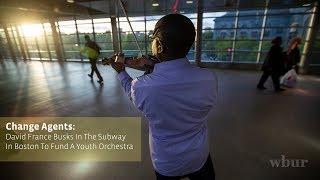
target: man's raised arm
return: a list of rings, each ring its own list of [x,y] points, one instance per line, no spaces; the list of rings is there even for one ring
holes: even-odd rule
[[[137,81],[132,79],[129,75],[125,70],[125,67],[123,63],[118,63],[112,62],[111,65],[118,73],[118,77],[123,88],[124,88],[125,92],[130,99],[137,108],[141,111],[143,111],[143,103],[145,99],[145,98],[142,93],[142,91],[137,88]]]
[[[129,97],[131,99],[132,99],[131,94],[131,88],[133,79],[130,77],[126,71],[121,71],[118,75],[118,77],[123,88],[124,88],[125,92]]]

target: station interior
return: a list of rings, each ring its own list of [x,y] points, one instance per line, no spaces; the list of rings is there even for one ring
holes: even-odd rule
[[[210,69],[216,74],[218,81],[218,103],[209,115],[208,122],[210,141],[210,149],[217,179],[226,180],[241,179],[250,180],[319,179],[320,155],[319,114],[320,96],[320,25],[319,2],[311,0],[162,0],[0,0],[0,116],[5,117],[142,117],[141,138],[141,162],[0,162],[2,179],[108,179],[112,180],[125,179],[136,179],[151,180],[156,178],[150,157],[148,138],[148,122],[134,106],[123,90],[116,73],[111,67],[98,62],[97,66],[104,80],[104,84],[100,86],[95,75],[92,81],[87,75],[90,71],[89,59],[81,53],[87,35],[101,47],[100,60],[119,52],[129,57],[133,57],[151,54],[152,35],[155,25],[160,18],[168,14],[177,13],[187,16],[194,24],[196,31],[195,41],[187,56],[192,65]],[[256,86],[262,73],[260,70],[271,46],[272,39],[278,36],[282,37],[282,46],[284,50],[288,49],[288,43],[292,38],[300,37],[302,41],[299,47],[301,56],[298,66],[299,72],[296,86],[279,93],[274,93],[271,78],[265,84],[266,90],[262,91],[257,90]],[[280,159],[281,155],[294,159],[307,159],[311,166],[304,168],[270,168],[270,159]],[[134,78],[143,75],[143,71],[127,68],[127,72]]]

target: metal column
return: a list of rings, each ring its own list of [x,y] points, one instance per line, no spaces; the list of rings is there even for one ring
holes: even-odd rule
[[[42,25],[44,36],[46,46],[49,57],[49,58],[52,62],[52,58],[50,50],[48,41],[46,32],[45,27],[43,22]]]
[[[316,34],[316,32],[314,32],[315,27],[314,26],[316,21],[318,21],[319,15],[319,3],[316,1],[314,4],[310,18],[308,29],[306,33],[305,45],[304,46],[301,57],[299,68],[300,72],[304,74],[305,72],[306,74],[308,70],[308,66],[307,57],[310,57],[310,52],[312,41],[314,41]]]
[[[145,47],[145,55],[149,54],[148,53],[148,47],[149,43],[148,40],[149,38],[147,36],[147,28],[146,13],[146,2],[145,0],[143,4],[144,6],[144,27],[145,39],[144,37],[145,41],[145,45],[144,43]]]
[[[16,40],[14,30],[13,32],[13,27],[14,26],[10,25],[11,32],[13,40],[14,45],[14,49],[16,53],[16,57],[18,55],[19,58],[21,58],[21,55],[19,49],[18,44]]]
[[[263,19],[261,32],[259,42],[258,53],[256,63],[259,63],[261,58],[261,54],[262,46],[264,35],[266,23],[267,17],[268,12],[269,0],[267,0],[266,3],[265,9],[264,11],[264,15]]]
[[[10,55],[12,59],[13,60],[15,61],[16,60],[16,56],[14,51],[12,42],[8,31],[7,28],[6,24],[3,24],[3,27],[7,41],[10,53]]]
[[[109,0],[110,6],[109,5],[110,9],[110,14],[112,31],[112,35],[113,49],[115,53],[119,52],[120,50],[119,39],[118,32],[119,34],[117,27],[117,21],[115,9],[116,9],[116,5],[115,0],[111,0],[110,2]]]
[[[26,39],[23,33],[22,32],[23,37],[22,35],[23,41],[23,42],[25,45],[25,51],[27,55],[27,59],[30,60],[31,60],[31,57],[28,46]],[[21,31],[21,27],[19,27],[20,33]]]
[[[6,56],[5,51],[5,47],[4,49],[3,41],[1,35],[0,36],[0,49],[1,47],[0,52],[0,60],[1,60],[5,59]]]
[[[60,27],[58,22],[57,22],[58,36],[59,34],[58,38],[59,36],[60,48],[61,46],[62,57],[63,61],[66,61],[66,54],[64,49],[64,45],[62,39]]]
[[[78,30],[78,27],[75,15],[74,17],[74,21],[76,30],[77,42],[79,48],[81,44],[80,43],[80,38]],[[83,58],[80,50],[79,53],[82,63],[83,62]]]
[[[93,39],[96,43],[96,35],[95,31],[94,24],[92,16],[90,16],[91,20],[91,22],[93,33]]]
[[[202,35],[203,13],[203,4],[202,0],[198,0],[197,9],[197,25],[196,34],[195,51],[195,61],[197,65],[198,66],[199,66],[201,62],[202,44]]]
[[[54,44],[57,57],[58,60],[63,61],[63,58],[61,48],[59,37],[59,35],[58,35],[55,23],[55,20],[51,18],[50,18],[49,22],[50,20],[50,22],[52,33],[53,40]]]
[[[42,60],[41,50],[40,49],[37,37],[34,37],[35,43],[36,43],[36,47],[38,52],[38,57],[39,55],[40,60]]]
[[[21,35],[20,30],[16,24],[15,28],[16,28],[17,37],[19,42],[20,48],[20,52],[22,56],[23,60],[27,60],[26,54],[25,51],[25,47],[23,42],[21,38]]]
[[[238,28],[239,14],[239,10],[237,9],[236,11],[235,21],[234,30],[234,35],[232,41],[232,49],[231,53],[230,62],[234,62],[234,58],[236,46],[237,36]],[[239,8],[239,2],[238,0],[237,8],[238,8]]]

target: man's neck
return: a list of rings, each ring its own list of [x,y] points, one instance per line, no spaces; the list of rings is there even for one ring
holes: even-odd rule
[[[184,58],[186,57],[181,57],[173,56],[175,57],[171,56],[166,56],[162,58],[157,58],[162,62],[170,61],[178,59]]]

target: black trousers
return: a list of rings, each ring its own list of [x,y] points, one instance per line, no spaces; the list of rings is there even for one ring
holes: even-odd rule
[[[166,176],[162,175],[155,171],[156,176],[157,180],[180,180],[180,179],[188,177],[191,180],[214,180],[215,178],[215,174],[213,164],[211,158],[211,156],[209,155],[206,162],[203,167],[199,170],[193,173],[182,176]]]
[[[96,65],[97,61],[97,60],[92,59],[88,59],[90,60],[91,68],[91,73],[90,73],[92,77],[95,72],[99,80],[103,81],[103,79]]]
[[[280,73],[268,71],[263,71],[263,73],[258,84],[258,86],[262,87],[267,80],[269,76],[271,76],[273,83],[275,91],[276,90],[280,89]]]

